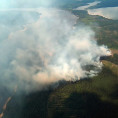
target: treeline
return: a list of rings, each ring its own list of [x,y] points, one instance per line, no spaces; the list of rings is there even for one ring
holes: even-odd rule
[[[112,56],[106,58],[105,60],[109,61],[117,65],[118,65],[118,54],[114,54],[112,58]]]

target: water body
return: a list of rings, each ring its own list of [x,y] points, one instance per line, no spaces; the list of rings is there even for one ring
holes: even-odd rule
[[[101,2],[99,1],[94,1],[96,2],[88,3],[87,5],[76,8],[75,10],[85,10],[93,6],[95,6]]]
[[[109,19],[118,20],[118,7],[106,7],[108,8],[103,8],[93,9],[89,9],[87,10],[89,15],[97,15],[102,16]]]

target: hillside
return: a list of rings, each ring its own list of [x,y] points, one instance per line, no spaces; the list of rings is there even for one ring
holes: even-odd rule
[[[77,117],[84,118],[117,118],[118,116],[118,93],[118,66],[111,63],[105,61],[103,70],[99,75],[91,79],[83,80],[79,81],[79,82],[67,85],[60,88],[54,91],[50,96],[48,103],[48,118],[79,118]]]
[[[117,30],[118,21],[109,20],[102,17],[97,16],[93,16],[87,15],[88,14],[84,11],[73,11],[74,14],[79,16],[80,18],[78,22],[78,25],[81,21],[82,22],[93,27],[93,28],[96,32],[96,38],[99,44],[103,44],[108,45],[108,47],[112,49],[113,56],[109,57],[102,61],[104,66],[102,72],[99,73],[98,76],[91,78],[86,79],[75,83],[71,83],[65,86],[61,87],[53,92],[51,94],[48,101],[48,118],[117,118],[118,116],[118,88],[118,57],[118,49],[117,51],[118,47],[117,41],[118,37],[118,28]]]

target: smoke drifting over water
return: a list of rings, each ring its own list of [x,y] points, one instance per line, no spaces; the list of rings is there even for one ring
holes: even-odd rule
[[[75,27],[77,17],[66,11],[54,9],[45,9],[14,9],[6,11],[1,11],[0,14],[4,14],[4,12],[8,16],[12,15],[10,18],[11,20],[8,19],[0,25],[2,34],[0,34],[1,39],[0,44],[0,83],[9,88],[13,90],[16,85],[22,90],[26,90],[31,91],[36,90],[40,90],[44,88],[48,85],[60,81],[58,80],[75,81],[88,76],[93,76],[101,70],[102,65],[99,60],[100,56],[109,55],[110,53],[107,48],[108,47],[102,46],[98,46],[95,40],[95,34],[89,27],[82,25]],[[86,71],[86,67],[90,65],[95,66],[93,70]],[[20,17],[14,19],[14,14]],[[3,16],[2,19],[6,19]],[[23,16],[23,11],[25,11]],[[12,22],[14,24],[12,27]]]
[[[118,7],[108,7],[104,8],[92,9],[88,9],[88,14],[93,15],[98,15],[109,19],[118,20],[118,14],[117,16],[118,12]]]

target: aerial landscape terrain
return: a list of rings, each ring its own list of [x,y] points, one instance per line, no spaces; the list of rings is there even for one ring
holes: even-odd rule
[[[0,2],[0,73],[0,118],[118,118],[118,0],[24,0],[26,1],[20,0],[5,0]]]

